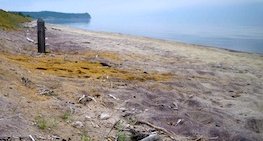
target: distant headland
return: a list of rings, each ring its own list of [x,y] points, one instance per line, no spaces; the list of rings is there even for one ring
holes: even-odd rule
[[[90,21],[91,17],[92,16],[88,13],[65,13],[49,11],[31,12],[23,12],[21,11],[17,13],[20,13],[26,16],[32,17],[34,19],[42,18],[43,19],[47,22],[49,23],[53,23],[57,24],[62,23],[74,23],[85,22],[85,23]]]

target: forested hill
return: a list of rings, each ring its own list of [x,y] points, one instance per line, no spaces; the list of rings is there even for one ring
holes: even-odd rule
[[[88,13],[64,13],[48,11],[43,11],[39,12],[18,12],[21,13],[24,15],[29,16],[35,19],[41,18],[45,20],[46,22],[53,23],[66,23],[83,22],[89,22],[91,18],[90,14]]]

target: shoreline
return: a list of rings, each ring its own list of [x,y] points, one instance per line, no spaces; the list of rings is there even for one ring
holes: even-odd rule
[[[37,40],[36,23],[32,22],[25,25],[25,29],[10,32],[0,31],[0,106],[7,107],[0,113],[1,117],[10,116],[0,120],[1,131],[0,136],[26,136],[31,135],[37,139],[41,137],[47,140],[54,135],[66,140],[79,140],[86,135],[96,141],[100,141],[105,139],[114,140],[118,137],[121,130],[114,126],[119,122],[124,129],[121,133],[132,137],[131,129],[146,136],[155,130],[162,139],[170,141],[174,138],[180,141],[205,140],[213,139],[224,140],[251,140],[260,141],[263,137],[263,102],[263,56],[255,54],[232,52],[221,49],[148,38],[113,33],[95,32],[57,25],[46,24],[47,49],[48,53],[44,54],[37,53]],[[41,126],[40,121],[45,121],[45,127]],[[28,41],[27,38],[33,39],[33,43]]]
[[[217,46],[209,45],[205,45],[205,43],[203,44],[199,44],[181,41],[176,39],[164,39],[156,37],[152,37],[144,35],[138,35],[126,33],[113,32],[103,31],[98,31],[90,29],[81,28],[79,27],[75,27],[70,25],[64,24],[51,24],[52,25],[67,26],[65,27],[73,28],[86,31],[89,32],[101,33],[105,33],[120,35],[124,36],[126,35],[132,37],[140,37],[149,39],[153,39],[163,41],[167,41],[171,42],[180,43],[188,45],[200,46],[204,47],[213,48],[219,49],[228,50],[232,52],[236,52],[245,53],[254,54],[263,55],[263,52],[247,51],[238,50],[227,48],[223,46]],[[47,23],[49,24],[51,23]]]
[[[206,45],[190,43],[185,42],[176,40],[168,39],[163,39],[150,37],[146,36],[136,35],[129,34],[116,32],[98,31],[89,29],[85,29],[71,26],[69,25],[58,24],[54,24],[46,23],[51,26],[64,27],[70,28],[75,30],[79,30],[81,31],[94,33],[103,34],[118,36],[122,36],[128,38],[136,38],[140,39],[156,41],[167,42],[176,44],[180,44],[188,46],[192,46],[211,49],[218,50],[222,50],[237,53],[243,53],[252,54],[256,55],[263,56],[263,53],[259,53],[253,52],[242,51],[220,47]]]

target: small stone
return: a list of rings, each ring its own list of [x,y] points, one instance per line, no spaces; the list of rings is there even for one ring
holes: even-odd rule
[[[74,122],[73,121],[72,126],[75,128],[80,128],[84,127],[84,124],[82,122],[78,121]]]
[[[90,120],[92,118],[90,116],[86,115],[85,118],[86,120]]]
[[[102,113],[99,117],[100,120],[106,120],[110,118],[110,115],[107,113]]]

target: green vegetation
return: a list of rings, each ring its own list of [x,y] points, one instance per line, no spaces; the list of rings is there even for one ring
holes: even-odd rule
[[[37,118],[36,116],[36,124],[38,128],[43,130],[47,129],[48,125],[47,127],[47,121],[42,117],[38,116]]]
[[[129,137],[124,133],[126,132],[123,132],[124,127],[123,122],[124,121],[119,121],[115,126],[115,127],[117,130],[117,141],[124,141],[128,140]]]
[[[14,30],[18,29],[20,24],[25,22],[29,22],[31,19],[28,17],[24,16],[21,14],[17,13],[13,13],[7,12],[3,10],[0,9],[0,29],[9,30]]]
[[[118,132],[117,135],[117,141],[126,141],[128,139],[127,135],[123,132]]]
[[[57,124],[58,124],[56,120],[51,118],[45,118],[41,116],[37,116],[35,119],[36,124],[38,128],[42,130],[51,129],[57,126]]]
[[[71,116],[71,115],[70,111],[66,111],[61,117],[64,121],[66,121],[70,120]]]
[[[91,141],[91,138],[90,137],[86,135],[82,135],[81,137],[81,141]]]

